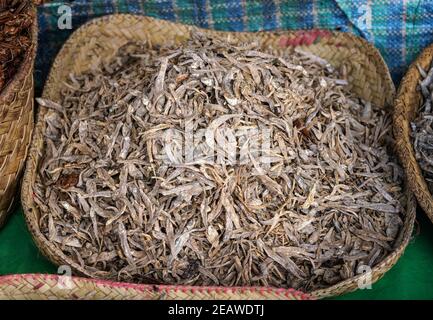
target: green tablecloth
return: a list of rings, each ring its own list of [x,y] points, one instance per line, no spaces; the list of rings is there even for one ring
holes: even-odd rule
[[[414,236],[404,254],[398,262],[381,280],[374,284],[371,289],[360,290],[334,299],[433,299],[433,277],[429,269],[433,266],[433,224],[420,212],[418,218],[418,223],[415,228]],[[21,209],[18,209],[9,219],[4,229],[0,230],[0,275],[27,273],[56,273],[57,268],[44,258],[35,246],[25,223]]]

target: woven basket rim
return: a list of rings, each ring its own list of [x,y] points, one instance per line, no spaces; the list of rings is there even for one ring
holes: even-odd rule
[[[37,50],[38,34],[38,22],[35,5],[31,5],[29,11],[34,18],[29,28],[29,32],[31,37],[31,43],[16,71],[8,81],[4,87],[0,89],[0,127],[2,127],[0,135],[0,148],[2,152],[0,159],[0,180],[2,180],[2,185],[0,189],[0,228],[6,223],[7,217],[16,202],[15,200],[19,198],[16,191],[22,172],[30,142],[33,125],[33,72],[34,62]],[[6,127],[6,131],[2,130]]]
[[[23,60],[15,73],[8,81],[5,86],[0,91],[0,101],[8,101],[9,97],[15,94],[15,89],[16,83],[21,83],[25,78],[28,73],[32,67],[33,60],[36,53],[37,48],[38,28],[38,24],[35,5],[32,5],[31,11],[34,12],[35,17],[31,27],[31,41],[32,43],[30,49],[25,52],[25,56]]]
[[[409,117],[409,113],[418,114],[419,105],[423,100],[421,93],[417,90],[418,82],[421,78],[417,65],[427,61],[429,66],[433,61],[433,44],[430,44],[420,53],[414,62],[410,65],[399,86],[395,101],[395,111],[393,119],[394,130],[398,145],[398,153],[408,179],[410,186],[413,190],[420,206],[433,223],[433,196],[430,191],[415,156],[415,151],[413,145],[413,140],[411,136],[411,129]],[[420,101],[414,101],[413,95],[419,96]]]
[[[344,32],[336,30],[321,28],[278,30],[247,31],[229,31],[198,27],[194,25],[179,23],[174,22],[154,17],[139,15],[141,14],[123,13],[117,13],[115,14],[110,14],[91,19],[75,30],[65,42],[62,46],[56,57],[61,56],[68,46],[77,37],[91,25],[110,21],[112,19],[123,18],[147,18],[147,19],[159,21],[165,24],[174,26],[179,25],[185,25],[194,29],[201,30],[214,31],[222,35],[239,34],[285,34],[292,33],[292,34],[305,32],[306,33],[316,31],[326,31],[336,35],[343,35],[348,38],[355,39],[361,42],[364,47],[370,52],[379,63],[376,67],[379,67],[386,84],[395,95],[396,88],[386,63],[383,57],[375,46],[365,39],[348,32]],[[47,83],[51,75],[51,71],[46,81]],[[390,105],[393,101],[389,101]]]
[[[34,273],[28,274],[17,274],[0,276],[0,293],[3,287],[10,286],[12,283],[19,286],[26,281],[38,281],[44,283],[49,286],[48,281],[53,281],[57,283],[61,282],[66,277],[73,281],[74,285],[79,286],[87,284],[91,284],[95,286],[97,290],[105,289],[109,288],[114,289],[123,289],[141,292],[147,291],[160,292],[180,291],[185,292],[189,291],[193,293],[196,291],[200,292],[215,293],[225,292],[234,295],[235,298],[238,293],[246,294],[248,292],[260,294],[267,294],[271,293],[282,298],[289,296],[293,296],[303,300],[314,300],[314,297],[307,293],[291,288],[285,289],[279,288],[257,287],[259,286],[245,287],[236,286],[224,288],[217,286],[194,286],[184,285],[180,286],[170,285],[139,284],[133,283],[115,281],[100,279],[95,279],[76,276],[65,276],[53,274]]]
[[[30,190],[32,190],[32,184],[36,163],[29,157],[22,188],[22,202],[27,223],[32,235],[39,247],[48,258],[52,261],[59,259],[70,262],[68,258],[59,250],[51,247],[52,246],[39,229],[33,227],[33,223],[30,212],[32,211]],[[343,37],[348,41],[357,42],[362,44],[362,52],[359,48],[360,52],[373,61],[379,75],[382,76],[381,80],[386,89],[384,93],[386,96],[385,105],[391,105],[395,92],[395,88],[390,76],[389,71],[382,57],[376,48],[364,39],[348,33],[327,30],[335,37],[339,36]],[[412,194],[407,189],[407,202],[405,210],[406,215],[405,224],[400,232],[400,236],[398,246],[382,261],[377,265],[372,268],[377,280],[394,264],[396,259],[402,254],[409,241],[412,230],[415,217],[415,202]],[[86,23],[76,30],[64,44],[58,54],[50,72],[45,86],[43,96],[47,94],[48,88],[54,78],[55,69],[61,59],[74,43],[76,39],[79,39],[81,34],[85,32],[89,26],[106,23],[116,19],[147,19],[165,24],[169,26],[179,26],[179,24],[175,23],[143,16],[130,14],[114,14],[94,19]],[[316,290],[310,293],[313,297],[324,297],[341,293],[350,290],[345,288],[363,277],[363,275],[358,275],[347,280],[342,281],[325,289]],[[216,31],[217,30],[206,30],[210,32],[223,35],[236,34],[244,34],[293,35],[300,32],[309,32],[313,30],[292,30],[272,32],[273,31],[264,31],[256,33],[244,32]],[[73,270],[89,277],[94,277],[86,272],[74,262]],[[40,129],[39,126],[40,118],[43,117],[43,110],[39,110],[37,118],[37,126],[34,134],[39,134]],[[30,154],[37,153],[39,149],[33,140],[31,148]],[[52,250],[54,250],[56,258],[52,257]]]

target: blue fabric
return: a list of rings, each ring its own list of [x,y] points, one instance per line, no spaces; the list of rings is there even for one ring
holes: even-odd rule
[[[221,30],[234,31],[252,31],[320,28],[350,32],[363,37],[374,44],[380,51],[388,65],[396,85],[410,62],[414,60],[421,50],[433,41],[433,0],[384,0],[380,1],[362,0],[357,1],[339,0],[305,0],[301,1],[285,0],[167,0],[149,0],[145,1],[123,0],[96,0],[92,1],[77,0],[75,1],[51,1],[39,7],[40,41],[36,70],[37,89],[42,85],[54,57],[67,37],[78,27],[92,18],[115,13],[129,13],[142,14],[162,19]],[[57,8],[64,3],[72,8],[72,30],[59,30],[57,26],[58,15]]]

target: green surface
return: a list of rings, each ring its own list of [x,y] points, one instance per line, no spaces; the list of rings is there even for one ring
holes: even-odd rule
[[[21,207],[8,219],[4,228],[0,230],[0,275],[30,273],[55,273],[57,268],[48,261],[37,248],[28,230],[23,215]]]
[[[395,266],[379,281],[372,285],[372,289],[360,290],[334,299],[433,299],[433,276],[430,271],[433,264],[433,225],[424,215],[419,213],[418,222],[415,227],[414,236],[404,254]],[[34,244],[26,226],[21,209],[18,209],[10,218],[5,226],[0,232],[0,275],[26,273],[55,273],[57,268],[44,258]]]

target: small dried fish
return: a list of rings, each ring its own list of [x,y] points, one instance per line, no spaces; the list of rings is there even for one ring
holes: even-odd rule
[[[390,117],[384,110],[357,98],[347,90],[347,81],[340,72],[323,59],[299,50],[280,54],[253,44],[233,43],[194,33],[186,45],[173,47],[169,45],[156,48],[146,43],[130,43],[121,48],[112,61],[82,75],[72,75],[58,102],[38,99],[40,106],[47,109],[44,152],[35,185],[35,197],[42,213],[41,230],[52,243],[95,276],[139,282],[198,285],[293,287],[307,291],[325,287],[355,275],[361,265],[374,266],[385,258],[394,246],[404,219],[401,208],[405,200],[401,190],[401,170],[386,149],[390,139]],[[193,128],[193,134],[188,133],[187,127]],[[232,158],[232,151],[241,153]]]
[[[0,62],[0,91],[3,89],[17,71],[23,60],[26,52],[30,48],[32,40],[30,27],[36,17],[30,10],[33,5],[32,1],[28,0],[17,1],[15,0],[0,0]]]

